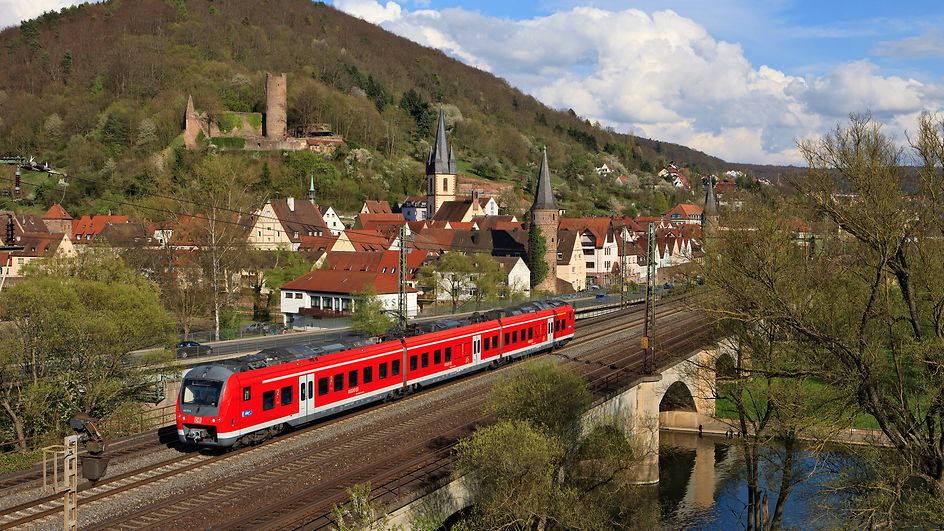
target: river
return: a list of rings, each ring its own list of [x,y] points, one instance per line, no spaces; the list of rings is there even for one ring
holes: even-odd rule
[[[742,455],[735,441],[723,438],[701,438],[696,434],[662,431],[659,466],[660,481],[657,487],[653,485],[651,495],[658,496],[662,528],[669,529],[727,530],[745,528],[747,509],[747,486]],[[835,527],[840,524],[832,509],[837,507],[844,501],[838,494],[827,493],[826,487],[832,476],[827,467],[817,466],[823,461],[810,453],[803,453],[798,469],[805,479],[795,486],[784,508],[783,527],[798,529],[818,529]],[[780,477],[776,467],[762,463],[760,474],[772,488],[768,495],[770,512],[773,511]],[[830,454],[829,461],[835,462],[839,454]]]

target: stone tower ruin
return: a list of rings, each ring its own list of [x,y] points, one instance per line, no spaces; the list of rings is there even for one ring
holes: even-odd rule
[[[269,139],[283,139],[287,137],[287,82],[285,73],[278,74],[266,73],[266,100],[265,129],[264,136]]]
[[[531,219],[532,227],[539,227],[546,246],[544,260],[547,265],[548,273],[539,285],[532,286],[532,290],[552,293],[556,293],[557,275],[557,238],[559,226],[559,211],[554,200],[546,149],[545,147],[535,193],[535,198],[531,208]]]

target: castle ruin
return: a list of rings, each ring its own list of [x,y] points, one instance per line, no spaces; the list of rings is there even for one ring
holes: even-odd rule
[[[223,112],[216,116],[196,111],[192,97],[188,97],[185,113],[184,144],[188,149],[198,149],[205,142],[224,150],[282,151],[297,151],[308,150],[329,154],[345,143],[342,137],[331,132],[327,124],[314,124],[301,128],[290,137],[287,130],[287,75],[283,73],[278,74],[266,73],[266,113]]]

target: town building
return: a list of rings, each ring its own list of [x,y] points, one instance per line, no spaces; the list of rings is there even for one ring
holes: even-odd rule
[[[427,201],[427,196],[407,196],[399,206],[401,213],[406,220],[411,222],[422,221],[428,219],[429,209],[429,205]]]
[[[593,286],[608,287],[613,281],[614,266],[618,263],[618,244],[610,218],[598,217],[588,218],[562,218],[560,222],[560,229],[575,232],[578,236],[579,244],[584,256],[586,280],[587,286]]]
[[[274,199],[267,201],[264,206],[252,215],[253,224],[248,236],[248,240],[251,247],[261,250],[273,250],[282,249],[296,251],[299,247],[303,236],[321,236],[329,231],[319,207],[310,201],[303,201],[291,197],[283,199]]]
[[[395,272],[387,274],[369,271],[329,270],[318,269],[284,284],[281,288],[281,310],[285,324],[294,328],[319,328],[319,322],[324,319],[352,317],[359,296],[367,291],[374,293],[385,309],[394,312],[398,309],[398,276]],[[417,290],[408,286],[406,289],[407,317],[415,317],[418,313]]]
[[[428,218],[434,218],[444,202],[456,200],[458,168],[454,154],[447,141],[446,134],[445,116],[444,111],[440,108],[436,137],[426,165]]]

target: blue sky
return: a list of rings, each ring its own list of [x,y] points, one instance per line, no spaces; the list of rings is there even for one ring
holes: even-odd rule
[[[801,163],[795,141],[818,137],[854,112],[868,112],[903,143],[921,112],[944,113],[944,9],[940,1],[804,0],[533,0],[329,0],[335,7],[501,77],[554,108],[571,108],[582,116],[619,131],[685,144],[730,161],[764,163]],[[0,0],[0,27],[78,2],[72,0]]]
[[[539,0],[535,2],[446,0],[332,0],[335,7],[425,45],[438,48],[464,62],[492,72],[555,108],[573,108],[579,115],[621,131],[685,144],[731,161],[763,163],[802,163],[795,142],[820,136],[853,113],[868,112],[902,143],[922,112],[944,112],[944,8],[932,1],[879,2],[842,0],[772,0],[765,2],[742,0]]]

